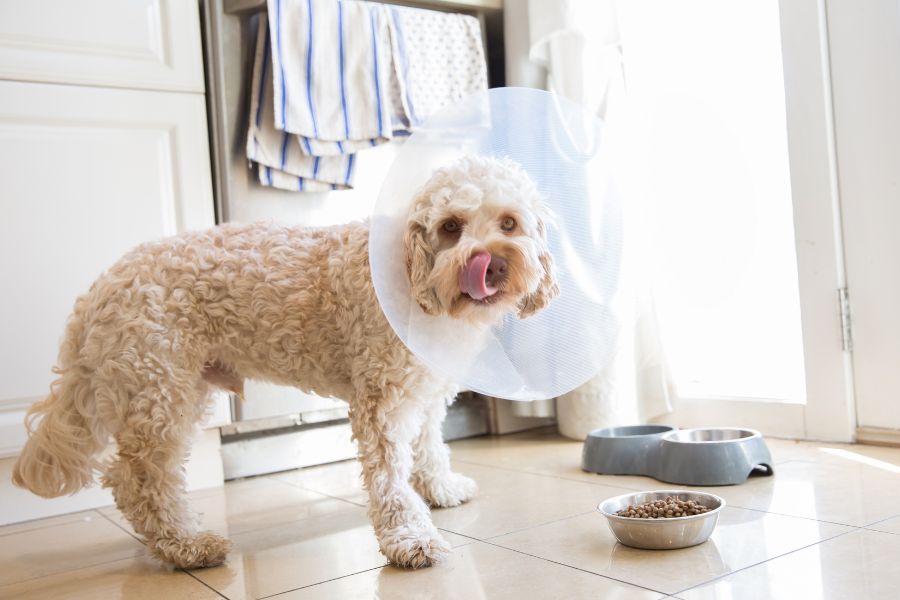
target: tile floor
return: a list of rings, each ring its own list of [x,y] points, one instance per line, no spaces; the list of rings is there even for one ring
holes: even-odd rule
[[[710,542],[692,548],[672,551],[640,551],[617,544],[594,506],[605,498],[632,490],[672,487],[649,478],[600,476],[580,471],[580,443],[561,438],[551,428],[507,436],[470,439],[451,443],[456,469],[477,479],[481,489],[477,499],[460,507],[434,511],[434,521],[455,549],[449,561],[432,569],[405,571],[385,565],[368,523],[355,461],[227,483],[226,488],[193,493],[193,502],[208,527],[232,536],[236,549],[222,567],[187,572],[166,568],[153,561],[114,509],[100,509],[0,528],[0,598],[204,599],[209,598],[348,599],[613,598],[750,599],[773,598],[897,598],[900,587],[900,449],[769,440],[775,463],[775,477],[754,477],[741,486],[711,488],[728,502]]]

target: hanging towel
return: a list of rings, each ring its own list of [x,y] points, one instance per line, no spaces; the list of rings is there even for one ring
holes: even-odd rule
[[[392,6],[390,10],[393,28],[393,52],[398,65],[403,104],[413,128],[421,124],[427,117],[449,104],[487,88],[487,74],[480,22],[471,16]]]
[[[247,157],[256,167],[259,182],[263,185],[298,191],[325,191],[351,188],[355,154],[312,155],[303,148],[308,139],[275,128],[275,108],[269,30],[265,19],[260,19],[253,73],[247,145]]]
[[[390,48],[381,42],[388,38],[390,18],[385,5],[367,2],[324,0],[269,0],[268,15],[273,34],[271,39],[276,128],[331,145],[318,150],[335,151],[338,142],[351,141],[371,144],[370,140],[390,139],[393,132],[388,88],[392,66]]]
[[[268,20],[260,19],[253,73],[247,145],[247,156],[256,168],[260,184],[298,191],[321,191],[351,188],[357,152],[411,133],[429,114],[466,95],[488,89],[479,22],[473,17],[357,1],[313,0],[268,0]]]

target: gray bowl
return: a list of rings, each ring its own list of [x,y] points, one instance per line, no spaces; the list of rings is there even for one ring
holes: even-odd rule
[[[659,450],[661,438],[665,435],[674,431],[674,427],[662,425],[636,425],[598,429],[591,432],[587,437],[583,446],[582,467],[585,471],[603,474],[622,475],[646,475],[655,476],[660,464]]]
[[[609,526],[617,540],[623,544],[637,548],[659,550],[685,548],[705,542],[713,532],[725,502],[721,497],[703,492],[682,490],[659,490],[655,491],[626,494],[608,499],[598,505],[598,509],[607,519]],[[630,505],[636,505],[658,500],[664,500],[668,495],[683,500],[692,500],[703,504],[712,510],[704,514],[664,519],[641,519],[618,516],[614,513]]]
[[[755,469],[761,468],[768,474],[772,473],[771,456],[760,433],[754,430],[737,428],[716,428],[712,429],[688,429],[669,432],[661,437],[659,452],[660,463],[657,478],[672,483],[691,485],[730,485],[743,483]]]

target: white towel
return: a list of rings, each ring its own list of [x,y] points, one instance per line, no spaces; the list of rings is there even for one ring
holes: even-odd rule
[[[389,8],[392,17],[394,54],[399,65],[399,77],[405,108],[413,128],[419,125],[429,116],[447,105],[467,96],[487,89],[487,73],[480,24],[476,17],[393,6]]]
[[[269,0],[268,5],[269,22],[272,29],[272,61],[275,96],[275,124],[277,128],[314,140],[332,142],[330,150],[347,140],[372,144],[369,140],[390,139],[393,133],[389,97],[390,72],[393,68],[390,48],[380,41],[389,38],[390,17],[385,5],[366,2],[337,2],[333,0]]]
[[[268,22],[261,18],[255,58],[246,156],[256,165],[260,184],[291,190],[316,191],[352,188],[356,152],[408,134],[434,111],[468,94],[488,89],[479,22],[474,17],[387,6],[373,2],[322,0],[268,0]]]
[[[275,116],[272,79],[272,63],[270,56],[269,30],[265,20],[261,18],[258,34],[250,108],[247,147],[247,158],[256,163],[259,180],[263,185],[298,191],[324,191],[336,189],[346,189],[351,186],[355,154],[317,156],[306,154],[303,147],[305,140],[299,136],[275,129]]]

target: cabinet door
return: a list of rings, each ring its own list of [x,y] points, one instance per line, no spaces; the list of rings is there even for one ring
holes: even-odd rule
[[[0,296],[0,362],[4,376],[0,378],[0,418],[0,446],[6,451],[20,443],[24,435],[21,418],[3,414],[4,405],[20,410],[31,401],[46,395],[64,323],[78,295],[86,291],[94,279],[128,249],[144,241],[183,231],[213,226],[214,218],[204,100],[200,94],[179,94],[26,83],[0,82],[0,182],[0,275],[3,292]]]
[[[26,1],[0,0],[0,78],[6,79],[149,89],[202,92],[204,88],[198,2],[182,0],[30,0]]]

